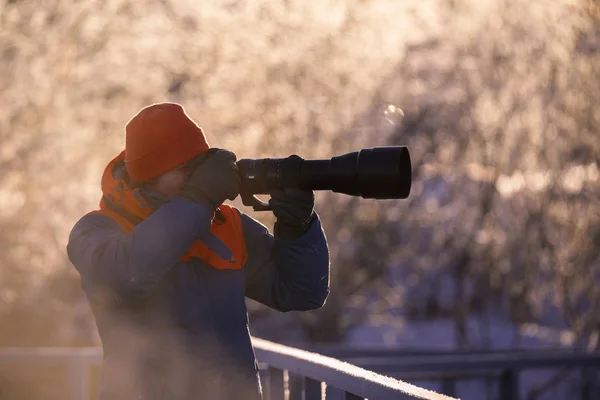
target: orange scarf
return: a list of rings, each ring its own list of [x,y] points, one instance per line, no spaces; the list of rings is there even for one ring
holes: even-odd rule
[[[200,240],[196,240],[188,251],[180,260],[184,262],[194,258],[202,259],[207,264],[217,269],[242,269],[247,257],[240,215],[235,208],[225,205],[221,205],[216,212],[210,228],[210,234]],[[132,233],[136,225],[152,214],[157,207],[150,204],[142,188],[128,188],[129,178],[124,164],[125,152],[121,151],[106,167],[102,177],[101,184],[103,196],[100,202],[100,210],[95,211],[111,218],[117,222],[125,233]],[[233,256],[224,260],[222,251],[217,254],[214,249],[223,249],[224,244]]]

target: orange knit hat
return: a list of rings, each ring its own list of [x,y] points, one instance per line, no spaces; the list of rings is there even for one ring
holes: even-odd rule
[[[181,105],[174,103],[158,103],[144,108],[127,123],[126,128],[125,164],[130,178],[135,181],[142,182],[162,174],[192,159],[199,154],[206,152],[210,147],[202,130],[186,113]]]

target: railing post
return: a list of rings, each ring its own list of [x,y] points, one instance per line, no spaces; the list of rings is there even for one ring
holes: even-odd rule
[[[506,369],[500,376],[500,380],[499,384],[500,388],[500,400],[519,400],[519,386],[518,371],[511,369]]]

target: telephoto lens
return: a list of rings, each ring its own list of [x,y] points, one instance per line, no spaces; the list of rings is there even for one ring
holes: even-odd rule
[[[401,146],[369,148],[323,160],[305,160],[296,155],[285,158],[241,159],[237,162],[242,179],[241,193],[244,204],[260,209],[265,207],[265,203],[258,200],[254,194],[268,194],[272,189],[294,187],[310,190],[330,190],[334,192],[371,199],[406,199],[409,195],[412,181],[410,156],[407,147]]]

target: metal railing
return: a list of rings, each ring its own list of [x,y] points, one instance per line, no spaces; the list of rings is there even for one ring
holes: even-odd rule
[[[451,398],[420,387],[385,376],[376,373],[333,358],[256,338],[252,338],[257,359],[268,366],[266,376],[265,399],[272,400],[287,398],[308,400],[323,399],[330,394],[341,395],[346,399],[399,399],[451,400]],[[286,397],[286,386],[290,397]]]
[[[424,389],[380,374],[390,375],[413,382],[428,381],[440,381],[445,395],[456,396],[456,382],[475,378],[498,379],[499,399],[518,400],[520,393],[520,373],[525,370],[555,368],[577,368],[585,371],[600,372],[600,352],[586,352],[570,350],[558,350],[485,352],[481,351],[421,352],[381,349],[373,350],[317,348],[307,351],[259,339],[252,338],[260,368],[265,400],[296,399],[381,399],[413,399],[418,398],[430,400],[448,399],[448,397]],[[0,364],[25,364],[66,365],[68,373],[67,389],[71,400],[88,400],[90,391],[90,368],[101,363],[102,357],[101,348],[0,348]],[[592,400],[596,396],[593,382],[588,382],[590,386],[582,387],[580,398]]]
[[[520,373],[525,370],[546,369],[563,369],[568,368],[581,370],[584,376],[589,376],[586,372],[600,372],[600,352],[588,352],[568,349],[534,350],[476,351],[471,350],[438,352],[428,351],[410,351],[383,349],[354,349],[330,348],[320,347],[312,350],[353,364],[377,373],[388,374],[413,382],[426,381],[438,381],[442,383],[442,393],[452,396],[456,396],[456,385],[458,381],[476,378],[497,379],[500,399],[518,400],[520,396]],[[600,393],[593,393],[593,378],[582,381],[580,400],[600,399]]]
[[[348,400],[363,399],[396,399],[451,400],[452,398],[393,378],[381,375],[333,358],[256,338],[252,339],[258,361],[262,367],[261,379],[263,383],[265,400],[294,399],[314,400],[329,397],[341,397]],[[0,348],[0,364],[27,364],[68,365],[68,386],[69,400],[88,400],[90,392],[90,378],[89,370],[92,366],[100,364],[102,360],[102,350],[98,348]]]

